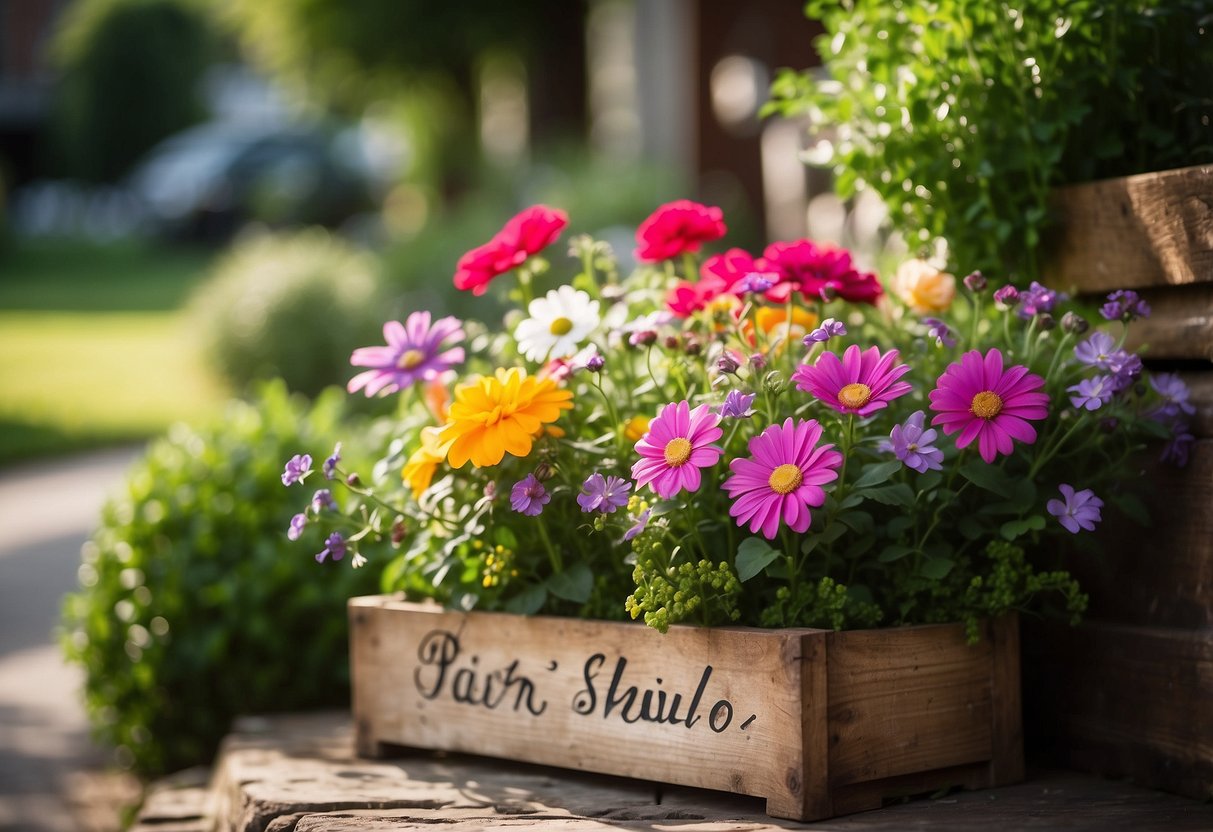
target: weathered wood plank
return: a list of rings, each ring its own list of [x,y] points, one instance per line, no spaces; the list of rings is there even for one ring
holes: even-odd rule
[[[894,788],[954,785],[956,767],[971,766],[958,781],[973,786],[1005,781],[1023,770],[1017,750],[1018,702],[1012,694],[993,696],[994,677],[1005,687],[1014,674],[1015,655],[996,653],[995,646],[1016,648],[1003,623],[1000,637],[970,648],[957,625],[836,633],[822,631],[675,627],[665,636],[638,625],[486,613],[460,613],[381,596],[350,600],[355,714],[361,753],[380,753],[386,743],[457,751],[765,797],[770,814],[807,820],[875,805]],[[1007,758],[990,764],[996,746]],[[835,790],[851,786],[835,805]],[[995,701],[1007,711],[995,718]]]
[[[1191,420],[1191,429],[1194,436],[1206,438],[1213,437],[1213,366],[1210,366],[1206,371],[1184,371],[1179,373],[1180,378],[1186,383],[1191,392],[1191,400],[1197,410]]]
[[[1151,305],[1152,311],[1151,317],[1133,322],[1125,347],[1142,353],[1143,357],[1152,360],[1198,359],[1213,360],[1213,282],[1144,290],[1140,293]]]
[[[1029,698],[1027,723],[1032,729],[1029,745],[1051,751],[1059,760],[1082,769],[1114,777],[1128,777],[1139,784],[1200,798],[1213,796],[1213,666],[1213,629],[1195,630],[1133,627],[1092,620],[1077,628],[1025,621],[1025,696]]]
[[[1213,438],[1195,441],[1186,467],[1180,469],[1151,457],[1142,460],[1142,465],[1130,478],[1150,485],[1137,491],[1151,515],[1151,525],[1144,527],[1108,506],[1103,510],[1104,521],[1094,534],[1099,546],[1076,548],[1066,553],[1064,564],[1078,579],[1091,598],[1090,616],[1125,624],[1175,627],[1195,629],[1213,627],[1213,508]]]
[[[1200,166],[1071,186],[1055,190],[1051,208],[1057,225],[1046,240],[1050,254],[1045,261],[1045,275],[1054,286],[1078,286],[1086,292],[1213,281],[1213,166]]]

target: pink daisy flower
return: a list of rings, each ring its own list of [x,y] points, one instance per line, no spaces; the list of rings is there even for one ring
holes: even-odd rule
[[[715,465],[723,453],[721,448],[711,444],[722,436],[722,430],[718,426],[721,418],[706,403],[691,410],[687,400],[663,406],[649,426],[648,432],[636,443],[635,448],[642,458],[633,465],[632,474],[637,484],[637,491],[647,484],[660,498],[669,499],[682,490],[695,491],[701,486],[700,469]]]
[[[898,381],[910,368],[903,364],[894,366],[899,357],[897,349],[882,354],[876,345],[862,352],[858,345],[850,345],[840,360],[835,353],[824,352],[813,365],[801,365],[791,376],[798,389],[812,393],[815,397],[839,412],[865,417],[888,406],[889,402],[909,392],[912,386],[907,382]]]
[[[1044,419],[1048,413],[1048,395],[1040,391],[1045,381],[1023,366],[1015,365],[1003,371],[1003,354],[997,349],[991,349],[983,356],[976,350],[965,353],[959,363],[952,363],[938,379],[936,388],[930,392],[930,408],[937,413],[930,424],[940,426],[947,436],[960,431],[955,444],[962,449],[977,440],[981,458],[991,464],[998,454],[1008,455],[1012,452],[1014,439],[1029,444],[1036,442],[1037,433],[1027,420]]]
[[[363,388],[367,396],[387,395],[419,383],[431,381],[466,358],[463,347],[451,347],[466,338],[458,318],[446,317],[433,321],[429,311],[418,311],[410,314],[405,322],[389,321],[383,327],[386,346],[361,347],[353,351],[349,362],[354,366],[372,368],[356,375],[348,382],[347,389],[351,394]]]
[[[807,531],[811,523],[810,507],[822,506],[826,496],[822,486],[837,479],[842,457],[832,444],[818,445],[823,430],[816,420],[800,420],[795,426],[791,417],[781,425],[773,424],[749,441],[750,459],[736,458],[729,464],[732,475],[722,485],[734,502],[729,511],[740,527],[749,523],[750,532],[760,532],[768,539],[775,539],[781,521],[798,534]]]

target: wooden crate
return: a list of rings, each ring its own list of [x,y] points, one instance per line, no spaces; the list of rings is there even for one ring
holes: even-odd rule
[[[1213,797],[1213,620],[1213,363],[1213,192],[1213,166],[1202,166],[1069,187],[1057,192],[1053,205],[1059,219],[1046,272],[1053,285],[1096,299],[1115,289],[1136,289],[1152,304],[1152,317],[1134,323],[1129,348],[1140,351],[1150,370],[1180,371],[1198,408],[1191,426],[1196,439],[1185,469],[1157,462],[1157,451],[1143,456],[1132,478],[1148,483],[1142,494],[1153,520],[1147,529],[1107,512],[1098,533],[1099,552],[1075,551],[1068,563],[1093,598],[1087,623],[1077,629],[1041,623],[1025,627],[1025,688],[1029,749],[1048,754],[1060,763],[1199,798]]]
[[[848,632],[675,627],[665,636],[639,624],[444,610],[383,595],[350,600],[353,709],[360,755],[387,755],[392,745],[463,752],[763,797],[770,815],[807,821],[878,807],[884,798],[957,786],[978,788],[1015,782],[1023,777],[1017,619],[1011,616],[986,624],[982,643],[968,646],[957,624]]]

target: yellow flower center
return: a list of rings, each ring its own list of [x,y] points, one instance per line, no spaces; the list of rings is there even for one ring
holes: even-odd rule
[[[773,470],[767,482],[772,490],[781,495],[785,495],[799,488],[803,480],[803,473],[797,465],[791,464],[782,464]]]
[[[678,437],[671,440],[666,446],[664,453],[664,457],[667,464],[672,467],[678,467],[683,465],[688,461],[692,451],[692,445],[686,438]]]
[[[398,360],[397,365],[398,369],[407,370],[415,367],[422,363],[425,358],[425,353],[417,349],[409,349],[402,354]]]
[[[846,407],[854,409],[860,408],[867,404],[871,398],[872,393],[871,388],[862,383],[852,383],[846,385],[840,389],[837,396],[840,403]]]
[[[975,416],[988,420],[994,418],[1002,411],[1004,404],[1003,400],[995,393],[987,390],[978,393],[973,397],[969,411]]]
[[[573,327],[573,323],[568,317],[557,317],[550,323],[550,334],[558,336],[562,336],[570,332]]]

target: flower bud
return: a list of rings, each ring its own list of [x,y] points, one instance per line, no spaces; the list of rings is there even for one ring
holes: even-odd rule
[[[1019,296],[1019,291],[1012,285],[1008,284],[995,291],[993,297],[995,301],[1001,308],[1008,309],[1012,307],[1018,302]]]
[[[534,471],[534,475],[537,480],[542,481],[550,480],[555,473],[552,466],[546,462],[540,462],[536,467]]]
[[[393,545],[398,546],[402,544],[408,533],[408,527],[403,517],[397,517],[391,527],[390,538]]]
[[[767,366],[767,357],[762,353],[753,353],[749,359],[749,364],[752,369],[758,372]]]
[[[975,270],[963,278],[963,282],[966,288],[975,293],[984,291],[988,287],[988,282],[980,270]]]
[[[361,482],[359,475],[355,472],[348,474],[345,480],[346,485],[350,487],[356,487],[360,486]]]
[[[772,395],[779,395],[783,393],[786,388],[786,382],[779,371],[771,371],[763,378],[763,386],[765,391]]]
[[[664,339],[664,344],[667,349],[674,350],[678,349],[680,346],[680,338],[676,335],[669,335]]]
[[[724,374],[735,374],[739,368],[739,363],[730,352],[725,351],[716,362],[716,367],[718,371]]]
[[[495,481],[490,481],[484,486],[483,495],[490,500],[496,498],[497,489]]]
[[[649,346],[655,343],[658,337],[656,332],[651,330],[642,330],[633,333],[629,338],[629,343],[634,346]]]
[[[685,338],[684,345],[684,350],[687,355],[692,356],[698,356],[702,351],[702,344],[698,339],[689,335]]]
[[[597,373],[601,371],[605,364],[605,359],[601,354],[595,353],[586,362],[585,366],[587,370]]]
[[[1054,329],[1057,325],[1057,320],[1049,313],[1043,312],[1037,315],[1037,326],[1040,331],[1048,331]]]
[[[1080,335],[1086,332],[1089,328],[1089,324],[1083,317],[1072,311],[1068,311],[1062,316],[1061,325],[1064,331],[1069,334]]]

